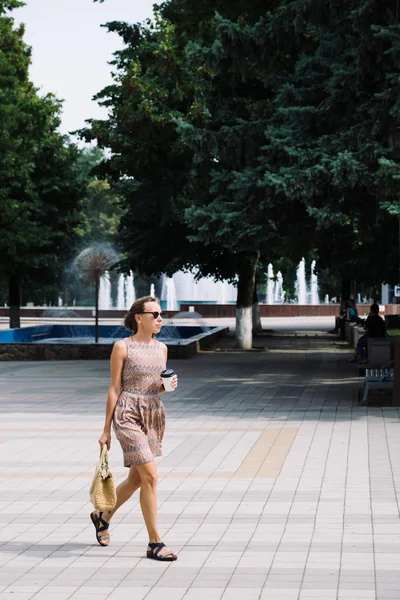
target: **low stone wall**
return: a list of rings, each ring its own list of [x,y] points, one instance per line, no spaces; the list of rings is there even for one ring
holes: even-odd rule
[[[333,317],[338,315],[339,311],[339,304],[303,305],[290,304],[270,305],[260,304],[260,316],[273,318],[286,317]],[[235,318],[236,314],[236,305],[213,305],[201,304],[197,305],[181,304],[180,311],[189,311],[189,307],[193,306],[195,311],[205,318],[209,318],[228,317]],[[393,315],[400,314],[400,305],[385,305],[384,315]],[[360,315],[368,314],[370,305],[358,305],[358,311]]]
[[[21,343],[0,344],[0,361],[39,361],[62,360],[86,360],[109,359],[112,349],[112,344],[47,344],[43,343],[39,344]]]
[[[73,360],[109,360],[113,345],[111,344],[84,344],[80,345],[68,344],[35,344],[14,343],[10,344],[0,344],[0,361],[40,361]],[[200,345],[199,342],[194,341],[187,344],[169,346],[169,358],[173,359],[183,358],[189,358],[197,354]]]

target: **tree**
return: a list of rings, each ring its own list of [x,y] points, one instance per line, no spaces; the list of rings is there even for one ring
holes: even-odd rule
[[[306,32],[312,51],[299,55],[295,68],[281,84],[276,94],[274,117],[266,130],[267,142],[262,160],[264,177],[288,203],[301,199],[316,225],[314,241],[318,251],[320,266],[328,266],[343,277],[357,279],[366,285],[387,279],[396,280],[399,263],[397,220],[390,215],[399,215],[398,182],[400,174],[396,148],[389,148],[388,137],[400,120],[398,94],[400,36],[398,3],[392,0],[383,4],[373,0],[353,1],[329,1],[322,4],[314,0],[306,3],[289,2],[274,14],[275,30],[282,41],[296,34],[296,30]],[[269,159],[272,152],[281,152],[281,159],[275,171],[271,173]]]
[[[104,153],[96,147],[83,149],[79,157],[79,166],[82,170],[82,174],[87,180],[87,187],[86,192],[79,205],[80,219],[76,232],[78,239],[78,243],[82,246],[89,246],[94,243],[103,243],[118,247],[118,228],[122,215],[119,198],[108,182],[97,177],[96,170],[104,158]]]
[[[116,83],[99,93],[98,100],[109,108],[110,118],[106,121],[90,121],[90,127],[81,133],[88,142],[96,139],[101,148],[111,148],[113,154],[95,172],[108,178],[120,198],[123,212],[119,233],[119,240],[126,259],[121,266],[127,271],[133,269],[149,275],[173,272],[181,268],[199,266],[201,275],[212,275],[219,278],[234,278],[236,271],[235,258],[217,244],[205,247],[203,243],[194,243],[189,238],[194,232],[188,225],[184,216],[184,209],[191,200],[188,193],[184,195],[185,183],[192,175],[192,156],[181,144],[176,130],[175,115],[185,110],[187,100],[184,94],[191,94],[191,72],[186,73],[183,58],[176,66],[175,78],[182,78],[182,88],[177,87],[176,81],[168,68],[169,63],[175,61],[165,48],[174,53],[173,36],[160,17],[156,26],[130,26],[120,23],[108,23],[109,30],[120,34],[127,45],[115,57]],[[160,62],[161,46],[165,60]]]
[[[399,172],[398,149],[388,147],[388,134],[396,130],[399,120],[398,86],[399,68],[397,58],[400,47],[398,2],[387,2],[384,7],[372,0],[361,2],[320,2],[315,0],[305,3],[293,2],[243,5],[241,17],[233,18],[235,2],[214,19],[215,34],[204,35],[211,52],[202,44],[194,51],[213,67],[213,93],[204,97],[209,118],[205,128],[181,123],[183,138],[204,162],[210,156],[218,159],[212,173],[214,199],[210,204],[190,207],[190,217],[195,218],[201,235],[228,236],[224,244],[240,230],[244,240],[262,252],[263,240],[273,224],[292,243],[288,246],[269,240],[288,258],[293,256],[293,245],[304,254],[311,250],[322,266],[329,266],[346,278],[351,277],[369,285],[385,278],[395,278],[394,271],[400,267],[400,252],[393,240],[399,237],[398,224],[392,215],[400,216],[398,189]],[[198,8],[182,0],[167,4],[169,18],[174,12],[193,24],[200,21]],[[251,208],[255,223],[264,223],[259,239],[245,208]],[[283,208],[290,213],[286,219],[274,212]],[[244,115],[236,112],[242,101],[245,108]],[[257,125],[261,130],[261,145],[257,138]],[[218,124],[218,106],[224,117]],[[254,196],[256,208],[247,202]]]
[[[265,10],[260,3],[206,3],[198,6],[182,0],[164,4],[156,14],[156,22],[131,26],[124,23],[108,23],[109,30],[121,34],[126,46],[115,58],[115,84],[102,91],[97,97],[109,110],[109,121],[91,121],[91,128],[83,132],[87,140],[97,139],[100,147],[110,147],[113,155],[104,165],[103,173],[116,181],[126,209],[121,228],[121,239],[130,264],[157,272],[198,265],[201,273],[238,280],[237,336],[239,347],[250,348],[252,343],[252,309],[257,265],[263,256],[281,255],[282,239],[295,237],[294,230],[281,235],[280,224],[289,221],[286,213],[282,213],[279,195],[266,193],[265,186],[255,184],[260,170],[258,155],[265,141],[264,130],[271,113],[272,83],[278,71],[291,68],[293,62],[282,47],[268,62],[270,80],[246,62],[246,46],[242,47],[238,61],[235,43]],[[215,8],[225,11],[232,20],[215,14]],[[306,213],[300,202],[291,213]]]
[[[23,4],[12,0],[0,3],[0,117],[2,125],[0,129],[0,228],[2,232],[0,239],[0,272],[9,282],[10,327],[20,327],[19,310],[21,294],[21,284],[23,277],[48,280],[50,276],[57,277],[64,262],[70,258],[74,240],[74,234],[79,218],[77,207],[86,187],[86,183],[77,165],[79,153],[78,148],[58,133],[60,104],[51,94],[41,98],[28,79],[28,69],[30,62],[30,50],[23,42],[24,27],[14,28],[14,20],[4,12]]]

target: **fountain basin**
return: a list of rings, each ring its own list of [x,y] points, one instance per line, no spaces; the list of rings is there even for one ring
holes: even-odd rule
[[[122,326],[99,325],[99,343],[95,343],[95,326],[48,324],[0,331],[0,360],[36,360],[101,359],[110,357],[112,343],[131,334]],[[225,327],[208,327],[192,325],[165,325],[157,338],[168,346],[169,352],[169,358],[187,358],[196,354],[199,349],[206,349],[219,339],[229,329]]]

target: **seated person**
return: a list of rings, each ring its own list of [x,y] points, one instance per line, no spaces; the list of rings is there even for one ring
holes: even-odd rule
[[[345,334],[345,322],[347,321],[358,324],[362,324],[365,322],[359,317],[354,298],[349,300],[341,303],[338,324],[338,329],[334,328],[336,329],[331,333],[340,333],[340,338],[344,340]]]
[[[345,322],[347,318],[348,314],[347,313],[347,301],[342,301],[339,308],[339,314],[338,318],[336,322],[335,329],[330,333],[339,333],[340,335],[340,339],[344,339],[345,331]]]
[[[364,319],[360,318],[358,314],[358,312],[355,301],[353,298],[348,301],[347,310],[348,319],[350,322],[354,322],[358,325],[364,324]]]
[[[364,325],[367,331],[358,341],[355,355],[351,362],[355,362],[358,356],[360,364],[367,364],[367,360],[368,338],[383,338],[387,336],[385,320],[379,315],[379,305],[373,304],[370,308],[370,312],[368,317],[366,320]]]

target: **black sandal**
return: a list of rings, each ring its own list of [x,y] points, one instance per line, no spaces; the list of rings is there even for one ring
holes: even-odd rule
[[[103,538],[108,537],[109,538],[109,534],[102,536],[98,535],[103,532],[108,530],[109,526],[109,523],[105,521],[102,517],[103,512],[99,512],[99,516],[95,516],[94,512],[89,515],[95,527],[96,531],[96,538],[99,544],[104,547],[109,545],[109,540],[108,543],[102,543]]]
[[[175,555],[173,551],[170,551],[161,555],[159,554],[162,549],[166,547],[162,541],[158,543],[149,543],[150,550],[147,550],[147,558],[148,558],[160,561],[173,561],[177,560],[177,556]]]

